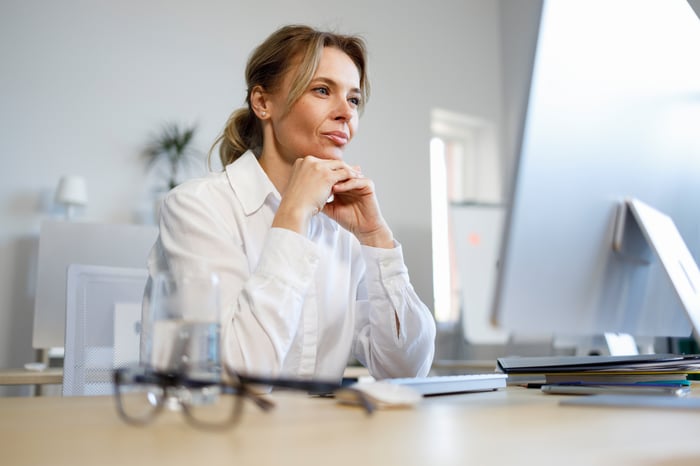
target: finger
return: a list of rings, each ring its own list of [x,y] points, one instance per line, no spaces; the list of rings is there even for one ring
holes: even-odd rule
[[[367,191],[373,191],[373,184],[371,180],[367,178],[357,177],[340,181],[333,185],[332,193],[343,193],[351,191],[360,191],[358,190]]]
[[[355,172],[359,174],[361,170],[359,165],[352,166],[342,160],[338,160],[332,159],[333,160],[326,159],[322,159],[311,156],[305,157],[318,163],[324,165],[334,171],[341,170],[349,170]]]
[[[346,167],[339,168],[331,172],[332,176],[332,183],[333,185],[353,179],[357,179],[363,177],[357,171],[347,165]]]
[[[330,160],[317,158],[313,156],[309,155],[301,159],[296,159],[300,166],[315,167],[315,169],[327,170],[333,174],[332,182],[337,182],[341,180],[353,177],[360,176],[359,172],[355,168],[340,160]]]
[[[316,157],[311,155],[306,155],[302,160],[309,163],[321,165],[333,170],[345,167],[349,167],[349,165],[342,160],[330,159],[324,159]]]

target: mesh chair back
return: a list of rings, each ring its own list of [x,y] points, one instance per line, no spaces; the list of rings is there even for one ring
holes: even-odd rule
[[[63,386],[63,396],[113,394],[111,375],[113,369],[138,362],[141,312],[141,304],[148,275],[146,269],[74,264],[68,266],[66,290],[66,329]]]

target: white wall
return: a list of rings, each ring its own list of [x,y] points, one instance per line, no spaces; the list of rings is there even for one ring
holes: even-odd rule
[[[383,211],[403,245],[414,285],[425,302],[432,308],[432,287],[428,148],[430,108],[440,107],[501,122],[499,3],[492,0],[454,0],[397,2],[318,0],[287,2],[283,0],[229,1],[140,0],[104,1],[64,0],[58,3],[35,0],[4,0],[0,8],[0,226],[0,367],[17,367],[33,358],[31,339],[37,232],[41,218],[58,213],[51,205],[53,192],[60,176],[70,172],[87,177],[90,201],[84,218],[104,222],[131,222],[138,219],[140,210],[148,206],[153,177],[147,175],[137,154],[150,135],[167,119],[200,124],[196,144],[207,151],[232,109],[241,105],[244,97],[243,69],[249,51],[280,24],[299,22],[361,34],[369,41],[372,96],[347,158],[375,180]]]

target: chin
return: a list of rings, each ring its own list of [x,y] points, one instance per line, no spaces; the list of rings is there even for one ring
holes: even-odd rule
[[[344,149],[338,148],[332,148],[334,149],[326,150],[323,152],[324,154],[323,158],[331,159],[336,160],[343,160],[344,156]]]
[[[325,150],[327,151],[314,152],[316,153],[310,152],[310,154],[320,159],[329,160],[343,160],[343,151],[331,151]]]
[[[327,144],[319,144],[315,145],[310,145],[298,152],[310,155],[312,155],[318,158],[328,160],[343,160],[346,146],[341,147],[339,146]]]

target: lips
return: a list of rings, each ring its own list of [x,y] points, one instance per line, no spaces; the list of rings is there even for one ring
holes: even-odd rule
[[[326,132],[322,133],[325,137],[331,140],[335,145],[339,146],[343,146],[347,144],[349,140],[349,136],[345,132],[341,131],[332,131],[330,132]]]

